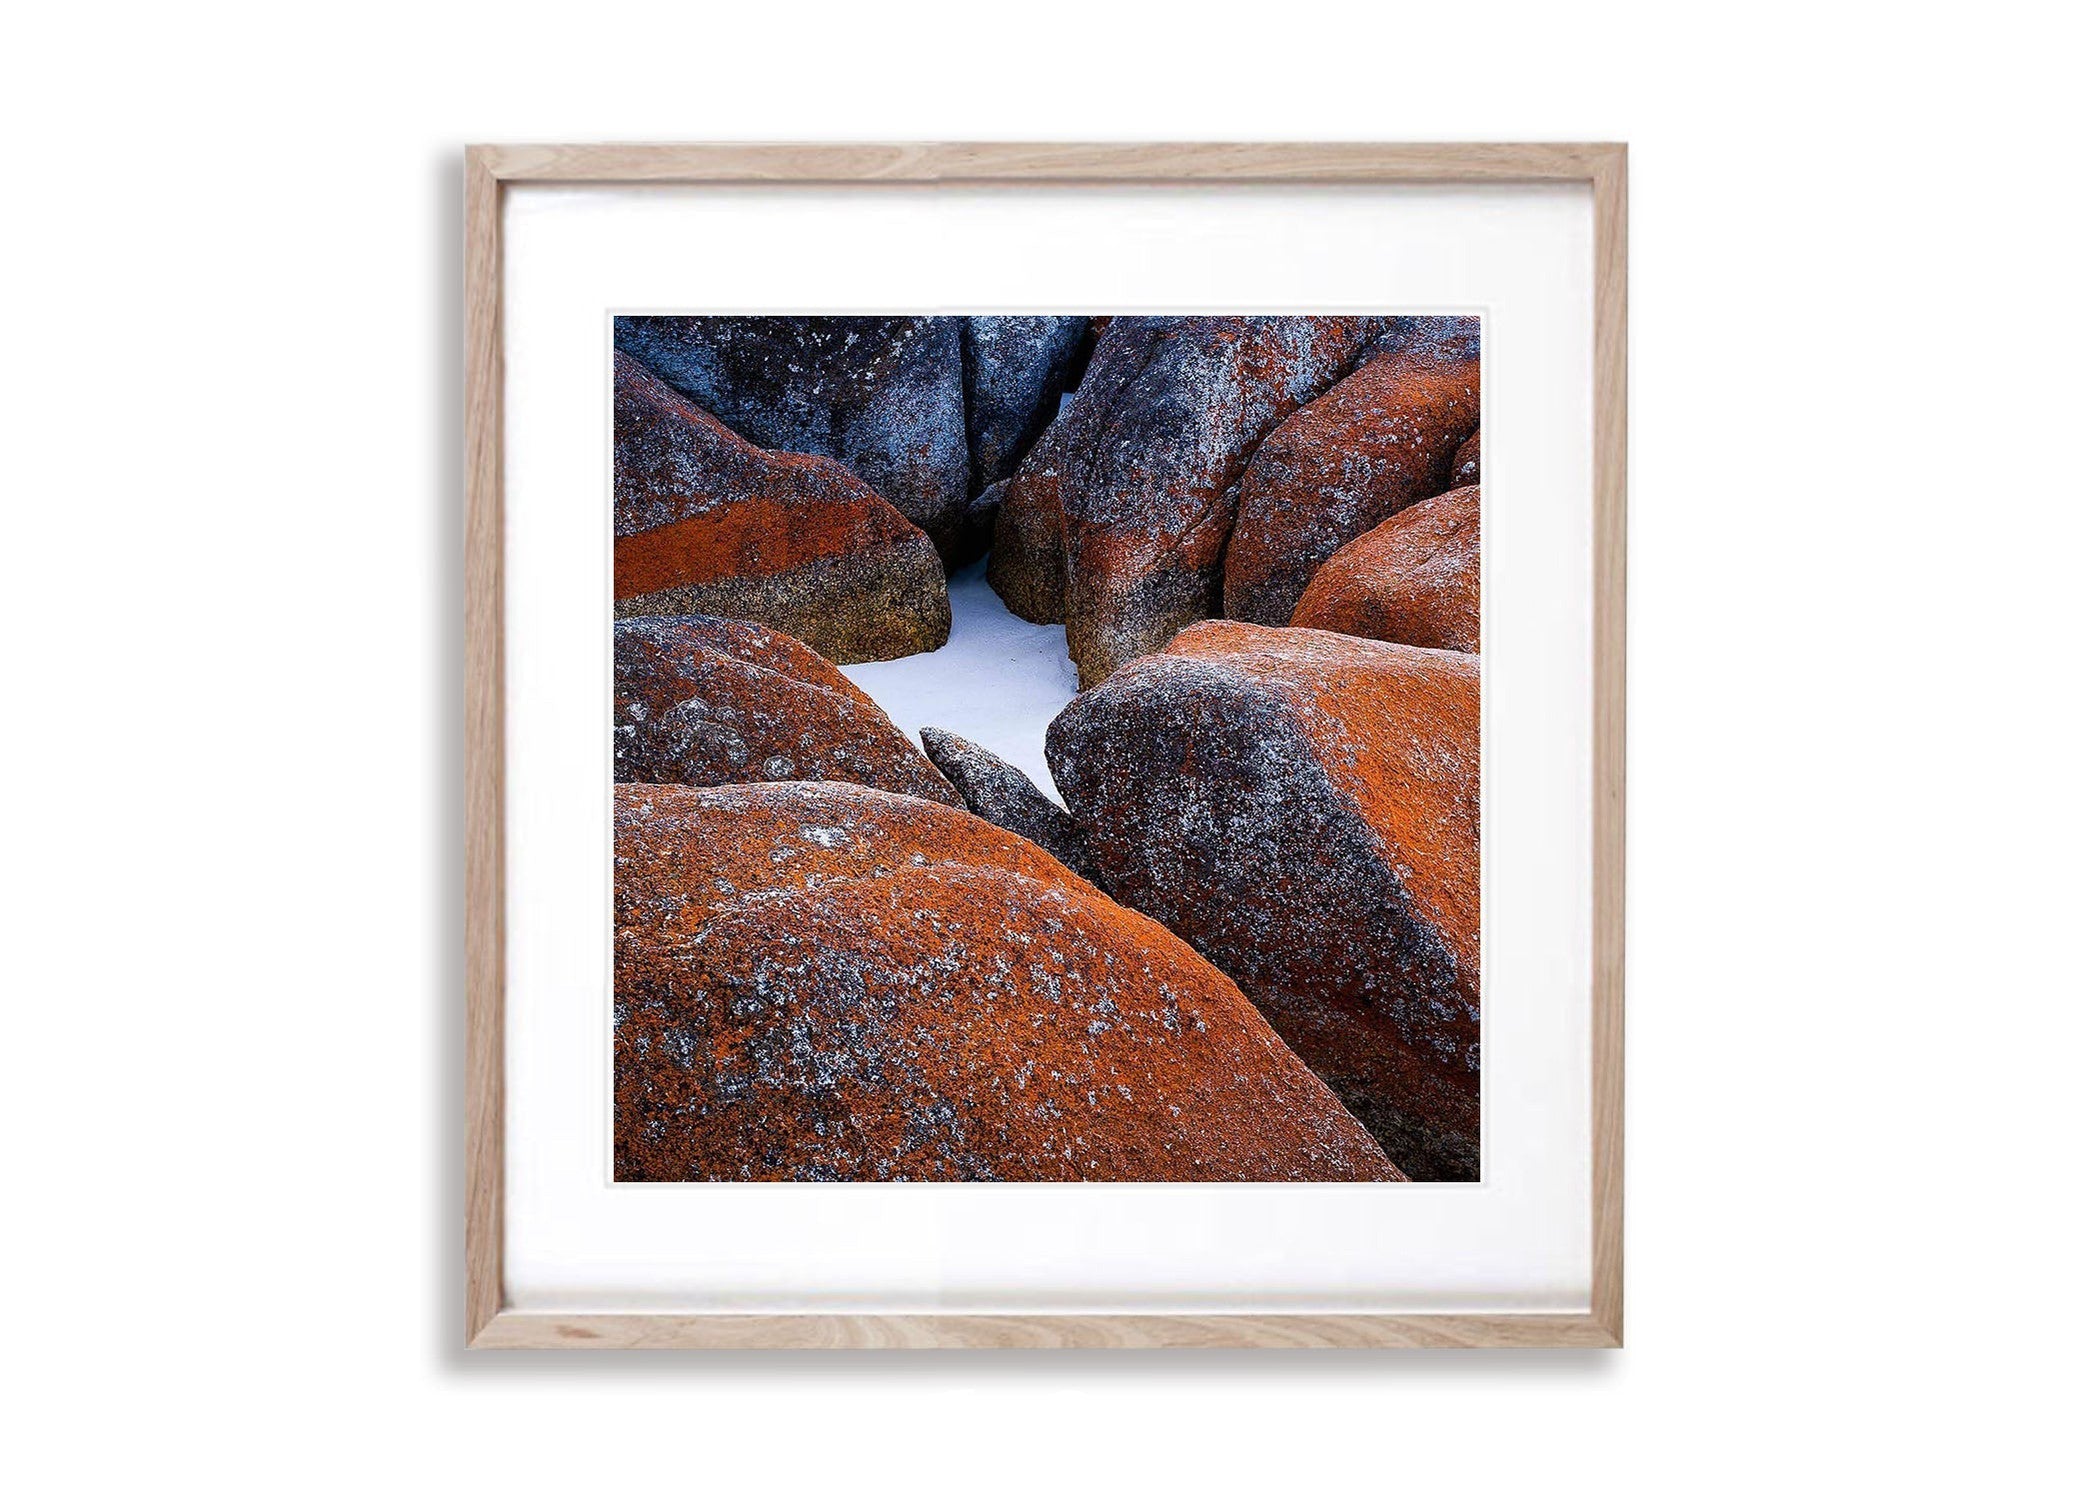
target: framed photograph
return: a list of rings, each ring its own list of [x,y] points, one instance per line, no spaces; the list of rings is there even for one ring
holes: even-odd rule
[[[1622,145],[758,145],[476,146],[466,153],[467,1342],[475,1348],[1620,1346],[1627,159]]]

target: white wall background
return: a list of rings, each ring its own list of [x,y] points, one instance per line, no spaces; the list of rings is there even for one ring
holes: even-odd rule
[[[1315,1492],[2058,1491],[2090,1483],[2092,1198],[2095,484],[2089,54],[2034,6],[2001,3],[1963,29],[1910,12],[1776,4],[1736,11],[1539,4],[1167,12],[1123,1],[1036,7],[750,6],[38,7],[9,23],[0,623],[5,626],[4,1122],[9,1475],[24,1490],[416,1491],[475,1482],[521,1493],[669,1491]],[[1628,138],[1634,143],[1633,818],[1629,1350],[1614,1356],[463,1357],[457,1347],[457,145],[472,138],[946,137]]]

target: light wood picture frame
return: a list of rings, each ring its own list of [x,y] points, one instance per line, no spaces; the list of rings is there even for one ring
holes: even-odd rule
[[[1623,1339],[1623,1026],[1626,662],[1625,609],[1627,405],[1627,153],[1624,144],[1205,144],[844,144],[481,145],[467,148],[464,165],[465,459],[465,1222],[467,1345],[477,1349],[594,1348],[707,1349],[773,1348],[1264,1347],[1621,1347]],[[1591,1016],[1590,1308],[1583,1314],[1319,1315],[686,1315],[682,1314],[542,1315],[504,1306],[505,717],[503,201],[512,185],[811,184],[1209,185],[1214,184],[1586,184],[1593,196],[1593,844]]]

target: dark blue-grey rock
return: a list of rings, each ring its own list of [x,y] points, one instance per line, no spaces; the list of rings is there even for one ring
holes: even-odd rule
[[[1087,316],[978,316],[964,319],[962,346],[973,495],[1010,476],[1039,435],[1056,415],[1061,395],[1075,387],[1092,340]]]
[[[1039,846],[1073,871],[1093,881],[1095,868],[1083,834],[1070,813],[1047,797],[1024,772],[967,739],[938,727],[923,727],[919,734],[928,757],[959,793],[964,804],[974,814]]]
[[[928,535],[951,566],[961,554],[964,510],[972,495],[964,397],[961,318],[946,317],[623,316],[615,319],[614,345],[745,439],[766,448],[832,458],[846,467]]]

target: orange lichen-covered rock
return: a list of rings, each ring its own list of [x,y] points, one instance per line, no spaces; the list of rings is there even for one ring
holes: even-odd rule
[[[1451,482],[1453,487],[1477,486],[1481,481],[1481,434],[1477,430],[1458,449],[1453,459]]]
[[[1479,651],[1481,540],[1479,487],[1470,486],[1417,503],[1342,547],[1318,570],[1297,605],[1290,624],[1411,645],[1466,652]]]
[[[1453,488],[1452,463],[1460,446],[1480,425],[1480,350],[1478,318],[1399,318],[1352,374],[1279,424],[1248,463],[1239,490],[1237,518],[1224,568],[1223,612],[1230,618],[1285,624],[1314,573],[1339,547],[1410,505]]]
[[[964,508],[971,494],[963,362],[963,319],[952,317],[784,316],[717,316],[621,316],[614,319],[614,345],[738,434],[763,448],[827,457],[842,464],[929,536],[950,562]]]
[[[846,781],[959,805],[957,792],[875,703],[819,655],[794,639],[749,622],[698,617],[650,617],[618,621],[614,627],[614,781],[659,782],[702,786],[755,781]]]
[[[1470,1180],[1479,1176],[1479,658],[1312,631],[1210,621],[1185,630],[1164,652],[1130,663],[1071,704],[1048,730],[1048,764],[1112,894],[1166,923],[1232,977],[1413,1179]]]
[[[789,783],[698,788],[630,785],[615,788],[615,1175],[622,1181],[759,1180],[1398,1180],[1404,1178],[1227,979],[1160,925],[1111,901],[1033,845],[963,812],[858,786]]]
[[[829,459],[763,451],[740,438],[622,354],[614,353],[614,587],[616,616],[701,614],[755,620],[794,635],[837,662],[883,660],[935,649],[947,638],[950,619],[943,569],[929,538],[854,476]]]
[[[993,548],[990,581],[1015,612],[1037,622],[1063,621],[1082,687],[1093,684],[1120,663],[1161,646],[1188,622],[1213,614],[1240,471],[1271,428],[1346,372],[1388,320],[1363,317],[1116,317],[1103,334],[1070,404],[1037,442],[1004,491]]]

